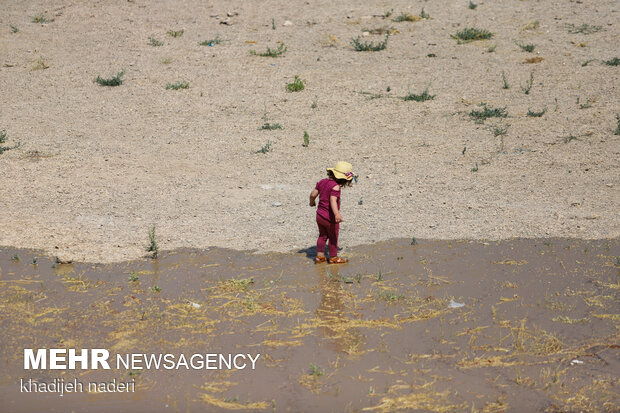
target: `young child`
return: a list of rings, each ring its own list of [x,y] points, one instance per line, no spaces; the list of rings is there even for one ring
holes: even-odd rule
[[[327,178],[323,179],[316,184],[315,189],[311,192],[309,206],[316,206],[315,200],[319,195],[319,202],[317,210],[316,219],[319,230],[319,236],[317,240],[317,255],[315,261],[317,263],[325,262],[326,258],[324,253],[325,245],[329,239],[329,263],[345,263],[349,260],[337,256],[338,244],[339,223],[343,221],[340,211],[340,195],[342,187],[350,186],[353,179],[357,183],[357,176],[352,170],[352,166],[349,162],[340,161],[332,168],[327,168]]]

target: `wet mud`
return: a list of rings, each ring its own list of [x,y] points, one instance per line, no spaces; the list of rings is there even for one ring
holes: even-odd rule
[[[498,242],[464,241],[398,240],[357,247],[349,253],[350,263],[342,265],[314,264],[312,248],[295,253],[262,255],[224,249],[184,250],[165,253],[159,257],[111,265],[81,263],[60,264],[31,250],[0,249],[0,401],[4,411],[149,412],[227,411],[231,410],[301,412],[475,411],[488,412],[519,411],[618,411],[620,407],[620,293],[620,240],[517,239]],[[209,353],[260,354],[255,369],[173,369],[23,370],[23,348],[106,348],[114,355],[131,353],[188,355]],[[135,392],[20,393],[20,378],[44,383],[59,380],[135,382]]]

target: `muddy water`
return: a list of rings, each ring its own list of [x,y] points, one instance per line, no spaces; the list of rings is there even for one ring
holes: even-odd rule
[[[350,253],[351,263],[338,266],[312,263],[312,250],[288,254],[261,255],[222,249],[165,253],[156,260],[145,259],[116,265],[58,264],[31,251],[0,249],[0,403],[3,411],[21,412],[48,411],[188,412],[228,410],[314,412],[421,410],[426,411],[619,411],[620,240],[590,241],[555,239],[492,242],[417,241],[399,240],[355,248]],[[106,348],[114,355],[131,353],[187,355],[211,353],[260,355],[255,370],[136,369],[84,370],[23,370],[23,348]],[[59,394],[20,393],[20,379],[32,379],[44,384],[61,378],[68,382],[135,382],[135,392],[88,392]]]

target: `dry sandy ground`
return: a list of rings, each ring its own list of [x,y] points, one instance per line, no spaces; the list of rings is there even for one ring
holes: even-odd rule
[[[613,135],[617,125],[619,68],[601,62],[620,55],[617,1],[487,1],[470,11],[466,1],[311,2],[161,1],[72,2],[62,1],[4,1],[0,13],[0,87],[2,91],[1,129],[7,130],[7,145],[22,144],[0,155],[0,245],[43,249],[64,259],[106,262],[144,256],[150,227],[156,224],[160,248],[221,246],[264,251],[288,251],[313,246],[316,234],[313,210],[307,206],[307,195],[328,166],[341,159],[351,161],[362,179],[343,193],[342,247],[396,237],[496,239],[514,237],[614,238],[619,236],[619,136]],[[349,43],[366,29],[396,28],[384,52],[355,52]],[[507,107],[508,118],[477,124],[467,114],[483,101],[494,107]],[[492,40],[460,44],[449,35],[469,25],[495,32]],[[423,6],[432,19],[397,23],[380,16],[389,10],[419,14]],[[119,87],[102,87],[92,81],[98,75],[109,77],[124,69],[124,83]],[[397,99],[410,91],[420,93],[428,84],[435,100],[420,102]],[[254,55],[283,41],[289,50],[280,59]],[[307,82],[304,91],[289,94],[284,88],[297,74]],[[601,26],[597,33],[569,33],[570,24]],[[510,126],[502,144],[490,129],[491,125]],[[167,82],[189,81],[188,90],[165,90]],[[258,130],[265,120],[282,124],[283,130]],[[30,21],[40,12],[54,21],[40,25]],[[212,47],[197,44],[217,36],[226,41]],[[532,72],[534,80],[529,95],[521,91]],[[528,108],[537,111],[548,108],[542,117],[527,117]],[[535,44],[534,53],[523,52],[517,44]],[[269,141],[273,150],[265,154],[254,153]],[[148,45],[149,36],[164,42],[162,47]],[[304,130],[310,135],[310,147],[302,147]],[[50,67],[34,71],[39,57]],[[168,36],[168,30],[185,30],[181,37]],[[527,65],[525,59],[538,56],[545,60]],[[502,71],[511,88],[502,89]],[[536,19],[538,28],[522,29]],[[362,39],[382,40],[382,36],[371,35]],[[374,99],[360,92],[383,95]]]

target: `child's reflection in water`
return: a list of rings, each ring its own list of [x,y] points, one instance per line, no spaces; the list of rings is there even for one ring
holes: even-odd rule
[[[335,265],[316,265],[317,276],[321,293],[321,300],[316,312],[317,317],[320,323],[319,332],[324,337],[332,339],[331,342],[335,346],[335,350],[344,352],[348,354],[356,354],[362,352],[365,339],[364,335],[356,328],[351,326],[351,314],[347,314],[348,310],[345,305],[348,293],[342,287],[342,283],[339,275],[340,267]]]

